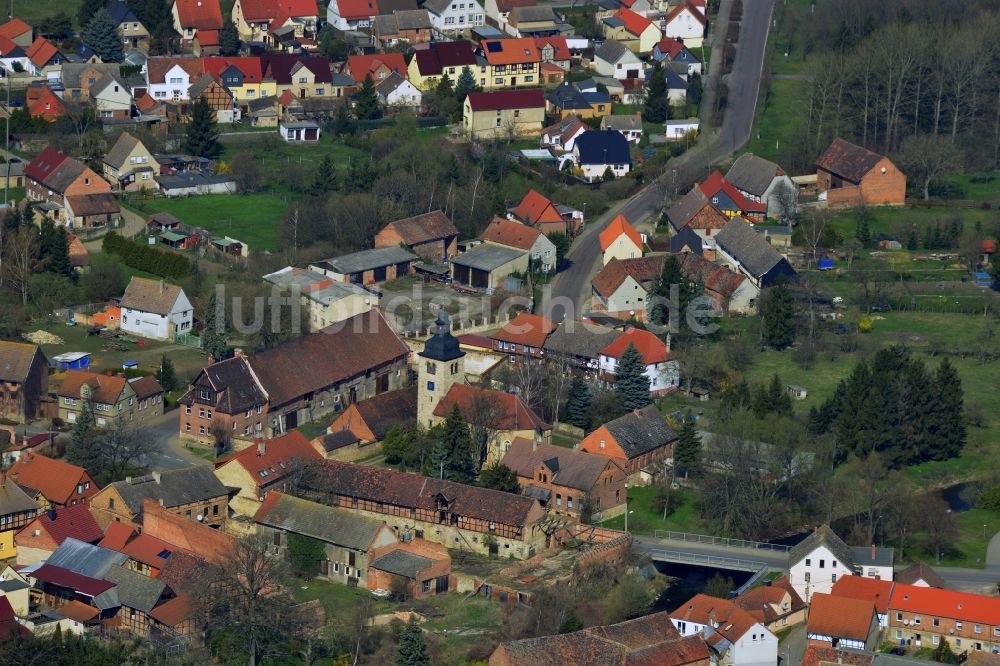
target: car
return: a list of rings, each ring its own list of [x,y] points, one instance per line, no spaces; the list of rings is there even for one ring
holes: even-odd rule
[[[371,592],[372,596],[377,599],[385,599],[389,597],[391,593],[387,590],[382,588],[378,588]]]

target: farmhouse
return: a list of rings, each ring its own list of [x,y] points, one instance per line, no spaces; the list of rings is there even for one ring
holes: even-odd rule
[[[310,269],[340,282],[362,285],[372,285],[401,278],[410,274],[413,263],[418,259],[417,255],[396,245],[365,250],[329,259],[310,265]]]
[[[147,338],[163,340],[172,340],[179,334],[191,333],[193,319],[193,307],[183,291],[179,286],[168,284],[161,280],[133,277],[121,299],[122,314],[120,328],[124,331]]]
[[[599,427],[581,441],[577,448],[586,452],[609,456],[620,464],[631,478],[639,478],[640,472],[649,470],[671,458],[673,454],[673,444],[678,436],[663,418],[654,405],[650,405],[644,408],[630,412]]]
[[[40,347],[34,344],[6,341],[0,341],[0,417],[19,423],[26,423],[40,416],[41,402],[48,394],[48,362]]]
[[[889,159],[838,137],[817,160],[817,188],[830,207],[866,205],[903,205],[905,201],[906,177]]]

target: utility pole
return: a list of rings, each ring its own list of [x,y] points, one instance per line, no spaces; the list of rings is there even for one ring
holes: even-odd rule
[[[8,205],[10,170],[10,116],[11,112],[10,103],[10,82],[9,78],[10,74],[8,70],[5,77],[6,97],[5,146],[6,172],[5,176],[4,197],[4,207]],[[8,18],[12,21],[13,15],[13,0],[10,0],[10,5]]]

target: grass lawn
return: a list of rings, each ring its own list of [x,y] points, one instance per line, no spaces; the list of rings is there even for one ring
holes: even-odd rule
[[[943,180],[947,183],[961,186],[965,191],[956,198],[980,201],[990,201],[1000,199],[1000,172],[994,172],[961,174],[951,176]]]
[[[329,155],[336,164],[347,165],[351,159],[367,156],[365,151],[348,146],[340,140],[328,134],[322,134],[319,142],[306,145],[298,145],[286,143],[272,133],[246,137],[222,137],[221,142],[224,148],[221,159],[230,163],[237,154],[249,151],[265,173],[278,173],[284,165],[294,162],[307,166],[319,164],[323,157]]]
[[[268,193],[257,193],[244,195],[207,195],[179,198],[169,198],[155,199],[144,202],[146,208],[154,212],[169,212],[186,224],[203,228],[214,234],[230,236],[247,244],[254,250],[277,250],[279,246],[279,237],[282,220],[289,203],[287,199]]]
[[[36,0],[13,0],[13,16],[20,18],[31,24],[36,25],[42,19],[64,12],[68,14],[75,24],[77,15],[83,0],[44,0],[40,2]],[[4,2],[3,13],[6,21],[6,14],[11,4]]]
[[[804,140],[803,134],[804,124],[801,115],[807,107],[807,88],[801,80],[778,79],[770,81],[770,89],[760,102],[758,113],[746,151],[782,164],[792,161],[789,156],[799,151],[798,144]]]
[[[629,532],[652,535],[656,530],[668,530],[697,533],[703,532],[705,527],[699,515],[697,505],[693,495],[688,491],[683,490],[677,491],[679,505],[664,521],[661,510],[654,507],[655,489],[650,486],[639,486],[628,489],[629,502],[628,507],[630,511],[628,523]],[[624,529],[625,517],[621,515],[600,523],[601,526],[620,530]]]
[[[374,614],[379,614],[395,610],[391,602],[372,598],[370,591],[323,580],[317,578],[309,580],[290,580],[286,582],[295,600],[300,603],[319,599],[324,607],[328,622],[344,621],[349,618],[356,603],[361,599],[367,597],[372,599],[374,606]]]
[[[881,232],[897,236],[901,243],[905,243],[905,232],[911,228],[916,230],[918,241],[923,242],[923,230],[929,225],[940,223],[945,228],[954,220],[961,220],[964,229],[972,231],[976,222],[980,222],[987,235],[997,217],[992,211],[977,209],[890,207],[870,208],[870,231],[873,236]],[[857,213],[849,209],[838,213],[831,219],[830,225],[842,238],[850,238],[855,236],[857,229]]]

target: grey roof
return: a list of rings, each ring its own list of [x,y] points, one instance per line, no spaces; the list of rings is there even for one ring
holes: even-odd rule
[[[254,518],[257,523],[310,537],[342,547],[360,551],[367,551],[378,532],[384,525],[383,521],[357,514],[345,509],[336,508],[284,494],[276,494],[275,499],[265,502],[258,511]]]
[[[919,659],[915,657],[900,655],[896,655],[885,653],[875,653],[870,666],[924,666],[928,663],[926,659]],[[968,663],[976,663],[971,661]],[[976,653],[979,654],[986,654],[984,653]]]
[[[778,165],[770,161],[750,153],[745,153],[738,158],[726,174],[726,180],[739,190],[758,196],[762,196],[776,176],[783,173]]]
[[[700,187],[694,187],[677,202],[667,210],[668,220],[676,232],[685,227],[688,223],[705,205],[709,203],[707,198]]]
[[[791,549],[789,553],[789,567],[793,566],[813,552],[817,547],[824,546],[842,563],[853,568],[853,560],[852,549],[827,525],[822,525],[802,541]]]
[[[424,348],[418,355],[440,361],[449,361],[464,356],[465,352],[461,351],[459,341],[451,332],[450,319],[445,309],[441,308],[435,321],[435,327],[433,335],[425,342]]]
[[[214,475],[209,465],[200,465],[192,467],[159,473],[159,481],[151,474],[111,483],[133,514],[141,513],[144,498],[148,498],[162,503],[163,507],[169,508],[195,502],[201,502],[229,495],[226,486]]]
[[[739,262],[743,268],[753,275],[758,278],[762,277],[783,260],[782,255],[749,225],[737,218],[733,218],[716,236],[716,241],[721,248]]]
[[[19,579],[11,579],[13,580],[0,581],[0,591],[7,593],[18,591],[23,589],[30,588],[30,585],[24,581]]]
[[[44,179],[43,183],[47,188],[59,193],[63,193],[88,167],[81,162],[73,158],[67,158],[58,166]]]
[[[157,176],[156,181],[159,185],[165,189],[192,188],[216,184],[235,182],[231,176],[223,175],[208,174],[200,172],[182,172],[176,174]]]
[[[872,556],[872,547],[851,547],[854,564],[860,567],[868,566],[887,567],[892,567],[894,559],[894,548],[874,548],[874,559]]]
[[[331,75],[331,84],[335,87],[347,87],[357,85],[353,78],[345,74],[337,72],[333,72]]]
[[[600,59],[606,62],[614,64],[627,53],[629,53],[629,49],[619,42],[615,40],[606,40],[594,53],[594,59]]]
[[[108,570],[102,579],[117,584],[118,598],[121,605],[148,613],[159,601],[166,587],[162,581],[136,572],[119,566]]]
[[[91,69],[102,73],[116,77],[120,77],[120,64],[116,63],[99,63],[95,64],[83,63],[75,63],[65,62],[61,68],[61,77],[64,87],[69,88],[79,88],[81,83],[84,72]]]
[[[379,35],[394,35],[403,30],[431,29],[432,25],[426,8],[396,11],[390,14],[381,14],[373,18],[373,29],[377,29]]]
[[[577,87],[582,91],[597,90],[597,85],[604,85],[609,91],[616,90],[623,90],[625,86],[619,81],[611,77],[601,76],[595,76],[576,82]]]
[[[322,437],[322,445],[325,451],[329,452],[343,448],[358,443],[360,440],[351,430],[345,429],[332,433],[328,433]]]
[[[4,515],[26,511],[35,511],[40,507],[30,496],[15,483],[11,482],[5,482],[0,487],[0,515]]]
[[[103,161],[114,168],[120,170],[125,164],[131,152],[140,142],[137,138],[124,131],[118,138],[113,146],[107,153]]]
[[[367,298],[371,297],[370,292],[355,284],[331,281],[329,277],[318,272],[292,267],[287,267],[276,272],[263,276],[264,280],[276,285],[301,292],[305,297],[320,304],[327,305],[354,295],[361,295]]]
[[[6,341],[0,340],[0,381],[18,383],[23,383],[31,371],[36,355],[41,353],[40,347],[34,344],[23,342]]]
[[[451,4],[453,0],[428,0],[423,4],[423,8],[437,15],[441,15]]]
[[[90,544],[68,536],[47,559],[46,564],[59,567],[90,578],[103,579],[113,567],[120,567],[128,558],[125,554]]]
[[[396,247],[385,247],[365,250],[329,259],[317,264],[322,267],[343,275],[362,272],[395,264],[416,261],[418,257],[404,248]]]
[[[429,568],[433,563],[431,559],[402,550],[394,550],[370,563],[370,567],[416,580],[419,571]]]
[[[457,264],[471,268],[490,272],[523,256],[526,252],[507,247],[488,244],[483,244],[451,259],[453,264]]]
[[[626,455],[627,459],[632,459],[662,446],[677,439],[677,435],[668,424],[654,405],[649,405],[639,410],[630,412],[605,424],[605,426]]]
[[[663,72],[668,90],[686,90],[688,86],[687,82],[671,68],[665,68]]]
[[[501,461],[520,477],[533,478],[539,465],[545,464],[552,473],[552,483],[586,492],[591,491],[610,462],[609,457],[549,444],[536,444],[525,438],[516,438]]]
[[[398,72],[393,72],[376,86],[376,89],[379,95],[386,97],[406,82],[407,82],[407,79],[403,78]]]
[[[607,346],[617,338],[619,333],[612,329],[575,321],[561,323],[553,333],[548,336],[543,344],[543,348],[547,351],[565,355],[587,357],[593,359],[598,359],[599,351]]]
[[[589,110],[591,107],[590,103],[577,86],[569,82],[564,81],[547,95],[547,100],[554,105],[562,109],[584,109]]]
[[[620,131],[643,130],[641,115],[637,113],[636,114],[618,115],[613,115],[605,116],[602,120],[602,129],[612,129]]]
[[[555,22],[557,19],[553,9],[549,6],[517,6],[512,9],[510,13],[514,21],[515,25],[522,22],[539,22],[550,21]]]
[[[533,485],[532,483],[523,488],[522,493],[524,495],[545,502],[551,497],[551,490]]]

